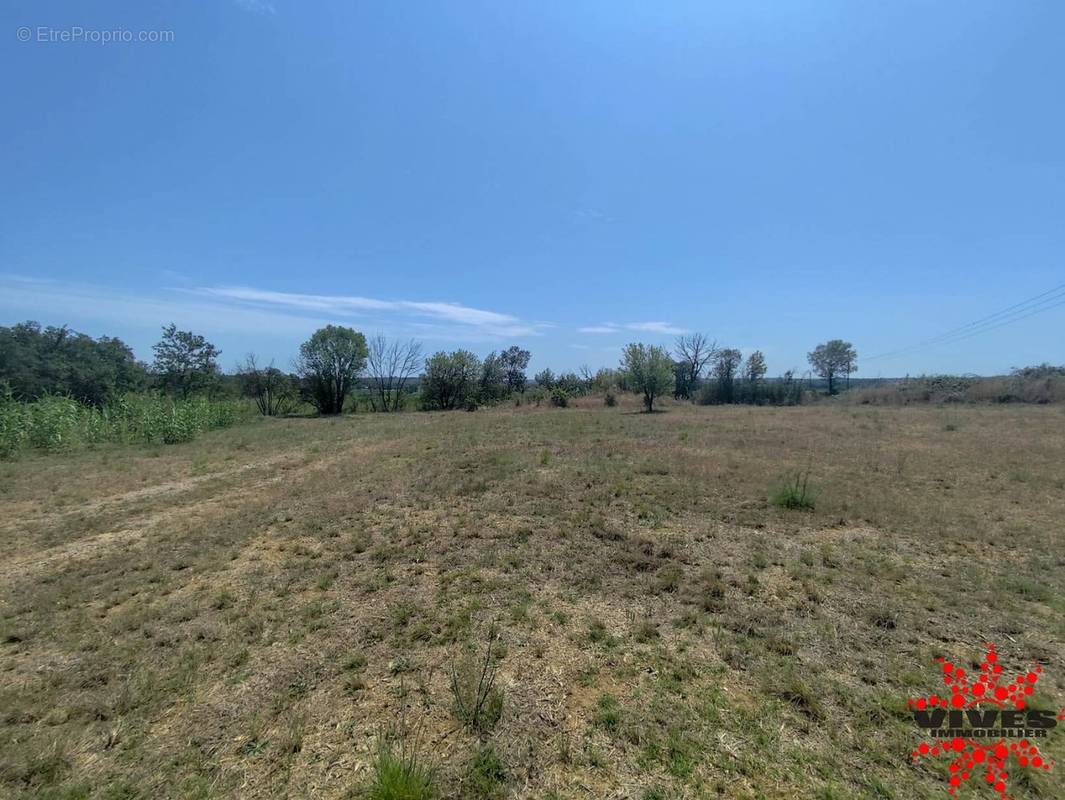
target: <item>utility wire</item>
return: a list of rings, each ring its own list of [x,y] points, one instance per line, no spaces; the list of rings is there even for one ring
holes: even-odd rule
[[[1033,297],[1010,306],[1000,311],[946,332],[940,336],[947,336],[957,331],[961,331],[970,327],[976,326],[986,321],[990,321],[1022,306],[1026,306],[1035,301],[1052,294],[1058,294],[1065,290],[1065,283],[1053,288]]]
[[[1061,305],[1061,301],[1065,300],[1065,292],[1060,292],[1035,303],[1026,305],[1004,316],[995,315],[986,322],[976,325],[964,326],[951,333],[942,334],[934,338],[887,353],[878,355],[867,360],[895,355],[906,354],[924,350],[938,345],[949,344],[1004,326]]]
[[[865,358],[865,362],[904,354],[908,354],[939,345],[950,344],[996,329],[1065,304],[1065,283],[996,312],[912,345]]]

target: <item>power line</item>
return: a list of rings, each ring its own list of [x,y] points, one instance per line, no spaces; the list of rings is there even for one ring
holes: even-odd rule
[[[1003,323],[1017,320],[1030,315],[1026,312],[1046,310],[1054,305],[1054,301],[1065,297],[1065,284],[1058,286],[1001,310],[923,341],[866,359],[880,358],[903,353],[935,344],[944,343],[957,337],[966,339],[970,332],[989,330]]]
[[[956,331],[960,331],[970,327],[976,326],[986,321],[989,321],[1006,314],[1011,311],[1027,305],[1048,295],[1059,293],[1065,289],[1065,283],[1053,288],[1033,297],[1015,304],[1000,311],[964,325],[940,335],[941,336],[947,336]]]
[[[962,335],[955,337],[944,343],[952,343],[999,328],[1053,308],[1065,305],[1065,295],[1060,295],[1053,299],[1059,300],[1054,303],[1030,310],[1026,313],[1011,318],[992,325],[983,327],[978,330]]]
[[[996,312],[912,345],[865,358],[865,362],[904,354],[908,354],[939,345],[951,344],[1019,321],[1065,304],[1065,283]]]
[[[879,358],[916,352],[940,345],[949,344],[1002,327],[1058,306],[1065,298],[1065,292],[1059,292],[1036,303],[1028,303],[1006,315],[994,315],[985,322],[978,325],[963,326],[953,332],[942,334],[931,339],[874,357]]]

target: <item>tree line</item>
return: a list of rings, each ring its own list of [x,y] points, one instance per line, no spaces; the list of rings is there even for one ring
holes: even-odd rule
[[[480,358],[466,349],[423,355],[421,344],[414,340],[389,340],[379,334],[368,341],[362,333],[346,326],[326,325],[301,345],[291,373],[248,355],[233,374],[224,374],[217,363],[222,351],[201,335],[166,324],[149,363],[137,362],[131,349],[116,337],[93,338],[63,327],[43,327],[33,321],[0,328],[0,390],[11,399],[29,401],[48,395],[63,395],[97,408],[127,393],[153,391],[184,399],[195,396],[248,397],[264,417],[291,413],[303,401],[325,416],[344,412],[356,392],[371,411],[394,412],[415,405],[426,410],[470,409],[525,397],[530,388],[533,400],[565,407],[572,397],[601,392],[610,405],[619,391],[642,394],[645,410],[652,411],[657,400],[665,396],[706,404],[730,403],[791,404],[801,402],[805,389],[792,370],[775,380],[768,380],[765,356],[757,350],[744,357],[738,349],[720,346],[701,333],[678,336],[673,349],[639,343],[627,345],[618,368],[559,373],[546,369],[527,379],[530,351],[515,345]],[[849,342],[833,340],[817,346],[807,357],[815,373],[827,381],[829,394],[837,391],[839,378],[857,371],[857,355]]]

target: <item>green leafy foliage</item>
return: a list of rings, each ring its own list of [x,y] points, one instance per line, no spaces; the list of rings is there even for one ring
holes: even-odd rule
[[[25,450],[56,452],[110,442],[127,443],[159,443],[168,444],[188,441],[204,431],[227,427],[249,415],[249,405],[237,401],[196,398],[183,400],[165,397],[130,394],[119,398],[99,408],[84,405],[69,397],[48,395],[32,403],[18,402],[8,395],[0,399],[0,457],[10,458]]]
[[[516,346],[512,346],[500,353],[500,357],[504,372],[504,376],[509,392],[515,392],[524,393],[527,382],[525,371],[531,357],[530,351]]]
[[[116,396],[143,388],[148,380],[145,366],[136,361],[130,348],[118,338],[110,337],[92,338],[63,326],[42,328],[37,322],[28,321],[9,327],[0,327],[0,386],[5,386],[16,400],[31,401],[49,395],[68,395],[81,402],[99,407]]]
[[[849,377],[852,373],[857,371],[857,354],[850,342],[838,339],[834,339],[819,345],[808,354],[808,360],[816,374],[825,379],[828,384],[828,394],[834,394],[836,390],[834,379],[841,374]]]
[[[481,375],[482,366],[480,360],[471,352],[461,349],[451,353],[439,352],[430,357],[426,363],[425,373],[422,382],[422,407],[428,410],[449,410],[459,408],[476,408],[479,379]]]
[[[661,347],[636,343],[626,345],[623,356],[622,367],[628,389],[644,394],[644,404],[647,411],[652,412],[655,398],[673,392],[675,379],[673,362],[667,351]]]
[[[152,347],[155,355],[153,368],[165,390],[183,398],[211,389],[217,382],[219,374],[217,358],[222,352],[201,335],[177,329],[174,323],[163,327],[163,335],[160,341]]]
[[[297,371],[303,382],[302,388],[305,398],[315,406],[320,414],[331,415],[342,413],[347,398],[353,387],[355,379],[365,368],[369,352],[365,336],[350,327],[328,325],[316,331],[310,339],[302,344],[297,362]]]

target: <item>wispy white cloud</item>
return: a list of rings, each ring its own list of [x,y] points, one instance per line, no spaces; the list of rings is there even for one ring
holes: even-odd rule
[[[316,315],[300,315],[221,303],[179,292],[164,294],[117,289],[98,285],[32,278],[0,273],[0,313],[11,319],[26,318],[57,324],[72,320],[83,320],[139,328],[155,329],[171,320],[179,325],[205,329],[215,333],[265,334],[277,336],[288,335],[305,335],[330,320]]]
[[[607,213],[595,208],[577,208],[572,213],[572,218],[578,222],[605,223],[614,222],[614,218]]]
[[[674,335],[686,333],[687,330],[671,323],[660,321],[630,323],[625,327],[630,330]]]
[[[477,333],[490,336],[522,336],[537,335],[544,324],[524,322],[513,315],[470,307],[455,302],[408,300],[389,300],[347,295],[326,295],[280,292],[249,287],[202,287],[192,291],[203,296],[245,304],[302,311],[313,311],[341,316],[392,315],[401,317],[430,319],[437,324],[447,323],[465,330],[455,332],[464,334]]]
[[[539,335],[549,324],[523,321],[512,315],[441,301],[387,300],[354,296],[295,294],[245,287],[215,287],[127,290],[103,286],[0,273],[0,317],[12,321],[29,318],[50,322],[78,321],[139,330],[153,330],[172,320],[180,326],[217,334],[252,335],[280,338],[304,337],[325,324],[348,321],[368,333],[382,330],[393,336],[415,336],[439,342],[502,344],[508,339]]]
[[[631,331],[655,333],[669,335],[685,334],[687,330],[672,323],[661,321],[647,321],[618,324],[609,322],[597,325],[581,327],[577,329],[579,333],[592,334],[616,334]]]
[[[235,4],[246,11],[263,14],[276,14],[276,8],[273,3],[268,0],[234,0]]]

